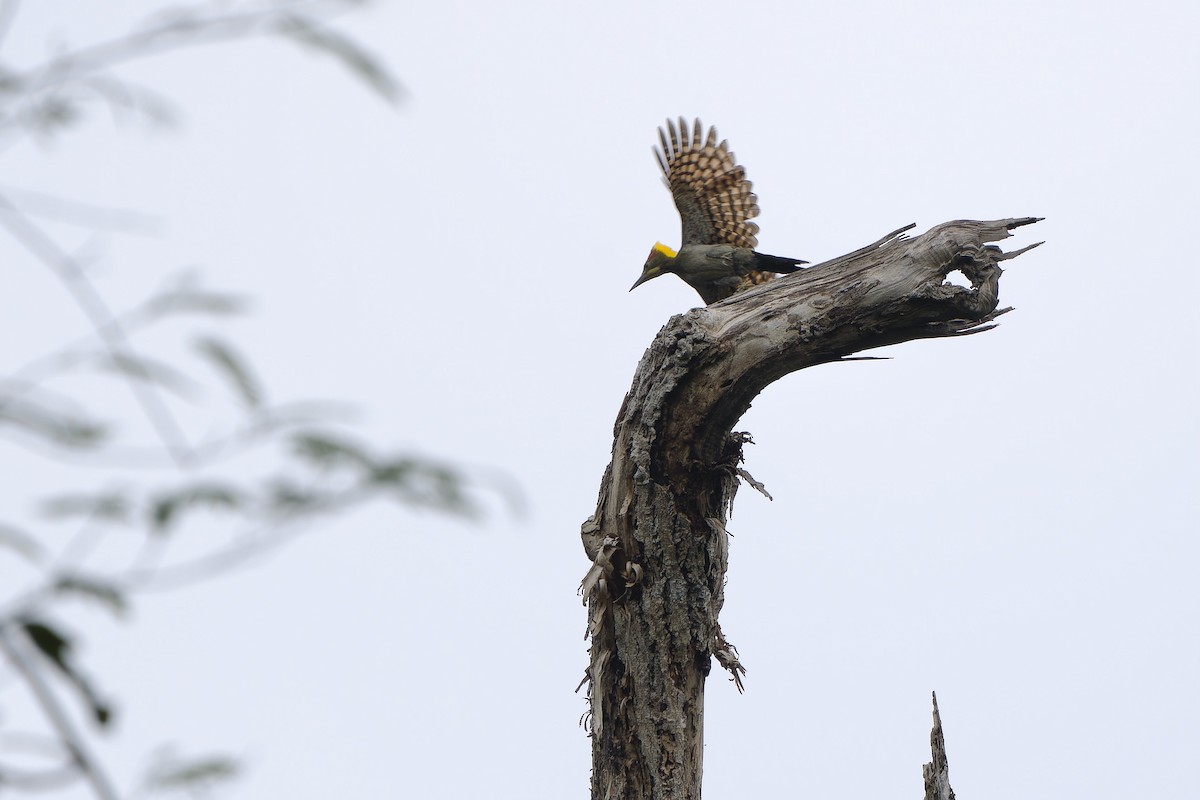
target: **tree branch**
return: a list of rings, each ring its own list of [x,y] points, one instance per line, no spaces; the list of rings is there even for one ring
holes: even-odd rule
[[[704,683],[715,655],[739,685],[744,670],[719,626],[728,556],[724,524],[741,475],[742,447],[749,437],[731,430],[763,388],[786,374],[818,364],[847,359],[857,352],[916,339],[955,336],[987,330],[1006,309],[998,310],[999,263],[1029,249],[1005,253],[991,243],[1008,237],[1012,229],[1038,221],[1029,217],[988,222],[948,221],[911,240],[900,230],[852,253],[674,317],[659,333],[639,366],[616,422],[612,460],[602,479],[596,512],[581,528],[585,551],[593,564],[581,587],[589,607],[590,660],[589,671],[590,729],[593,740],[592,798],[671,800],[700,797]],[[961,272],[972,285],[968,288],[945,281],[950,272]]]
[[[40,672],[39,668],[33,663],[23,642],[19,640],[25,636],[7,621],[0,619],[0,652],[16,668],[30,688],[33,695],[54,728],[60,741],[69,752],[73,762],[91,785],[96,796],[101,800],[117,800],[118,795],[98,762],[90,756],[83,737],[76,729]]]
[[[50,268],[68,289],[113,358],[118,359],[136,352],[114,313],[87,277],[83,269],[48,236],[6,199],[0,196],[0,224],[34,255]],[[189,444],[177,421],[154,386],[153,377],[144,373],[139,380],[130,380],[130,387],[137,401],[155,429],[165,449],[179,465],[187,464],[191,456]],[[135,357],[126,360],[136,368],[141,362]]]

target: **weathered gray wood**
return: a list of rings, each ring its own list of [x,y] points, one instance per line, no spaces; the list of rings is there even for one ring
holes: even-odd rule
[[[738,683],[744,670],[719,626],[728,553],[724,524],[738,485],[745,436],[731,431],[754,397],[777,378],[808,366],[845,359],[865,350],[916,339],[960,335],[988,330],[996,317],[1010,309],[997,310],[1000,263],[1030,248],[1006,254],[990,243],[1010,236],[1009,230],[1038,221],[1024,218],[985,222],[947,222],[912,240],[899,231],[855,252],[670,319],[644,355],[616,420],[612,460],[602,479],[596,513],[582,525],[583,546],[593,564],[581,586],[589,608],[590,664],[587,673],[593,755],[592,797],[596,800],[680,800],[700,797],[704,683],[715,655]],[[972,283],[970,289],[944,281],[956,269]]]
[[[948,775],[948,763],[940,714],[937,703],[936,693],[933,693],[933,725],[931,737],[932,762],[924,765],[923,772],[925,791],[924,800],[955,800],[955,795],[950,785]]]

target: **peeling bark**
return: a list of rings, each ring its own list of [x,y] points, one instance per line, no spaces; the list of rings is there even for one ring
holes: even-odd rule
[[[999,263],[1031,248],[1005,253],[991,243],[1008,237],[1013,229],[1039,220],[1024,218],[988,222],[958,221],[943,224],[912,240],[903,234],[911,225],[855,252],[740,293],[724,301],[674,317],[663,327],[642,359],[615,423],[613,457],[602,479],[596,512],[581,527],[585,551],[593,564],[581,586],[589,609],[588,723],[593,742],[592,800],[696,800],[701,792],[704,684],[714,655],[740,688],[744,669],[718,625],[728,559],[725,523],[741,477],[760,489],[740,466],[747,435],[731,431],[753,399],[771,382],[802,368],[850,358],[854,353],[911,340],[971,334],[990,329],[995,318],[1011,309],[998,309]],[[946,276],[957,269],[972,283],[970,289],[945,282]]]

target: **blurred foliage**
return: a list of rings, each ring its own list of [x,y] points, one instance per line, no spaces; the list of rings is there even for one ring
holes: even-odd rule
[[[103,766],[90,753],[88,738],[110,727],[114,709],[78,661],[80,633],[67,631],[58,604],[79,599],[122,619],[139,591],[183,586],[221,573],[282,544],[316,519],[377,499],[463,517],[479,515],[475,484],[459,468],[425,457],[377,451],[344,432],[329,404],[274,404],[249,360],[234,343],[205,329],[190,342],[194,360],[156,357],[136,342],[172,340],[182,318],[208,327],[245,310],[246,299],[206,288],[192,273],[182,273],[132,307],[114,311],[89,281],[84,269],[38,220],[57,217],[102,227],[117,213],[10,187],[0,188],[0,228],[24,246],[31,264],[39,264],[63,281],[65,302],[77,303],[91,321],[92,334],[31,358],[0,381],[0,433],[19,447],[6,452],[6,470],[21,471],[22,459],[50,457],[68,470],[98,469],[108,485],[91,490],[64,489],[40,500],[40,523],[0,521],[0,549],[27,579],[5,583],[0,594],[0,692],[26,692],[43,718],[28,731],[0,705],[0,791],[43,792],[85,784],[99,799],[119,797]],[[203,44],[277,36],[333,59],[381,97],[395,104],[403,90],[377,58],[332,26],[337,16],[360,4],[349,1],[216,2],[166,8],[118,39],[52,52],[45,61],[22,67],[7,62],[3,45],[14,32],[20,3],[0,0],[0,143],[56,136],[85,122],[94,106],[103,106],[115,114],[161,122],[173,116],[170,103],[160,94],[121,75],[127,63]],[[136,792],[208,792],[239,774],[239,763],[223,755],[186,759],[160,752]],[[141,544],[123,566],[91,557],[110,538],[127,546],[131,531]],[[221,434],[198,439],[186,435],[182,415],[222,416]],[[140,417],[157,438],[152,445],[131,447],[122,423]],[[112,408],[113,388],[103,383],[115,383],[135,402],[125,409]],[[95,724],[91,734],[78,731],[71,720],[81,712]],[[173,544],[188,535],[194,539],[185,556],[174,556]],[[6,332],[16,342],[21,330]]]
[[[241,771],[240,765],[235,761],[223,756],[212,756],[201,758],[185,759],[164,751],[157,756],[144,781],[144,787],[146,791],[158,793],[169,792],[184,792],[190,794],[210,791],[215,787],[236,777]]]

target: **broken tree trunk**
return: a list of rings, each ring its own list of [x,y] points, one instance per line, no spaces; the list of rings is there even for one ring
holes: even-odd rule
[[[948,765],[942,723],[935,693],[933,693],[933,726],[930,737],[932,756],[932,761],[923,766],[923,774],[925,790],[924,800],[956,800],[955,795],[950,785],[948,775]]]
[[[990,322],[1009,309],[997,310],[999,263],[1031,248],[1005,253],[991,243],[1038,219],[1022,218],[988,222],[947,222],[912,240],[898,231],[865,248],[670,319],[643,357],[615,424],[612,460],[602,479],[596,513],[582,525],[583,546],[593,564],[581,586],[589,609],[588,723],[593,742],[592,800],[697,800],[701,793],[704,684],[714,656],[741,686],[742,668],[718,625],[727,563],[725,520],[741,477],[760,489],[740,466],[746,436],[731,429],[764,387],[788,373],[873,348],[911,340],[976,333],[994,327]],[[959,270],[971,283],[970,288],[947,283],[947,274]]]

